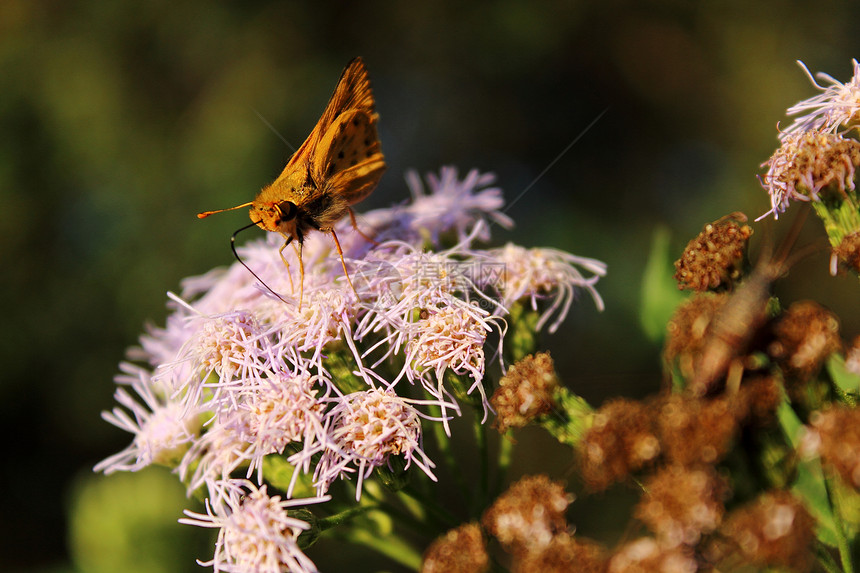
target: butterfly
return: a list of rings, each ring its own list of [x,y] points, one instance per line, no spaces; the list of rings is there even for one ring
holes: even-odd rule
[[[302,259],[302,246],[305,238],[312,230],[331,234],[348,282],[355,292],[348,273],[334,225],[345,215],[349,215],[354,229],[364,236],[358,228],[351,206],[365,199],[376,187],[386,167],[377,130],[378,117],[367,71],[362,58],[356,57],[346,66],[320,119],[305,141],[291,157],[281,174],[269,185],[263,188],[252,201],[227,209],[198,213],[201,219],[216,213],[248,207],[252,223],[267,231],[279,233],[286,240],[278,252],[289,272],[289,265],[282,251],[292,242],[297,253],[301,279],[299,309],[303,300],[304,267]]]

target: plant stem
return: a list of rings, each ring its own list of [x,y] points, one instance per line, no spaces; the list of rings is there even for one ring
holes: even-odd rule
[[[429,499],[409,485],[399,492],[399,494],[408,496],[418,501],[428,511],[428,517],[432,518],[444,529],[450,528],[459,523],[461,520],[438,504]]]
[[[402,510],[390,502],[373,495],[365,491],[364,495],[373,499],[376,505],[371,509],[376,509],[384,513],[398,524],[403,526],[418,534],[426,534],[426,529],[425,516],[420,516],[412,513],[408,513]]]
[[[838,501],[834,495],[832,478],[826,477],[824,481],[825,485],[833,512],[837,546],[839,552],[842,568],[845,573],[853,573],[854,571],[851,553],[851,548],[845,533],[841,510]]]
[[[469,500],[469,490],[461,472],[455,471],[459,466],[454,457],[449,438],[445,433],[443,424],[439,423],[433,423],[431,425],[436,443],[439,451],[443,457],[446,465],[450,471],[457,485],[464,500]],[[437,406],[430,406],[431,412],[434,416],[441,416],[441,409]]]
[[[317,524],[322,531],[343,524],[356,516],[369,511],[380,509],[382,505],[365,505],[351,508],[330,516],[318,519]]]
[[[818,547],[818,564],[828,573],[842,573],[842,571],[831,555],[827,547],[819,542]]]
[[[490,494],[492,498],[497,497],[501,492],[512,458],[513,451],[515,443],[512,436],[507,433],[501,436],[499,448],[497,478],[494,487]]]
[[[489,493],[489,454],[487,430],[486,425],[482,423],[476,414],[474,420],[474,425],[476,440],[478,448],[480,460],[480,496],[475,496],[471,508],[470,515],[474,515],[479,514],[481,510],[488,500]]]
[[[379,553],[414,571],[418,571],[421,565],[422,555],[414,548],[403,540],[393,535],[380,536],[367,529],[353,528],[348,535],[338,536],[352,543],[370,548]]]

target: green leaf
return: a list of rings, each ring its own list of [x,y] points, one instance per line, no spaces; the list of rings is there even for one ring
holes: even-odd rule
[[[684,300],[685,295],[680,292],[673,278],[674,270],[673,261],[670,251],[670,233],[667,227],[661,226],[656,228],[652,239],[651,248],[643,275],[641,297],[640,324],[647,338],[656,343],[661,343],[665,335],[666,325],[677,307]]]
[[[365,381],[354,373],[358,368],[351,350],[341,341],[335,341],[328,344],[325,349],[327,355],[326,364],[326,368],[330,373],[332,380],[339,390],[346,394],[366,390],[367,386]]]
[[[845,236],[860,230],[860,213],[852,200],[840,200],[836,201],[812,201],[811,203],[815,212],[822,221],[831,244],[834,248],[841,243]]]
[[[263,457],[263,474],[266,482],[272,486],[283,492],[288,492],[295,467],[287,461],[285,455],[272,454]],[[312,485],[312,478],[306,474],[302,474],[296,478],[296,482],[292,491],[292,497],[297,498],[312,497],[316,495],[316,491]]]
[[[109,477],[89,474],[78,477],[72,488],[69,527],[69,542],[76,570],[91,573],[112,573],[118,571],[133,573],[180,573],[188,570],[197,552],[204,548],[208,534],[200,535],[201,529],[176,523],[189,503],[185,495],[185,489],[176,477],[162,468],[150,467],[136,473],[118,473]]]
[[[397,456],[390,456],[388,460],[388,464],[377,467],[375,471],[380,481],[389,491],[394,492],[399,491],[409,483],[411,474],[406,468],[406,461],[404,456],[399,455]]]
[[[847,541],[852,542],[857,538],[860,531],[860,493],[852,485],[847,483],[838,476],[833,476],[828,483],[830,496],[833,504],[837,509],[837,515],[841,520],[843,531],[846,537]]]
[[[854,396],[854,403],[858,394],[860,394],[860,375],[850,372],[845,366],[845,362],[844,357],[836,353],[832,353],[826,363],[827,370],[836,387],[840,390],[843,395]]]
[[[563,387],[559,387],[555,394],[556,407],[548,414],[539,417],[536,422],[560,442],[574,447],[578,446],[582,438],[593,422],[594,416],[594,409],[587,401]]]
[[[370,505],[376,505],[369,498],[380,498],[384,495],[380,485],[371,479],[364,484],[365,494],[360,503],[364,508],[356,508],[343,513],[349,517],[343,520],[338,520],[343,527],[331,528],[328,532],[333,538],[369,548],[391,559],[397,563],[410,570],[416,571],[420,568],[422,556],[411,544],[397,534],[392,517],[384,511],[371,510],[363,511]]]
[[[823,471],[819,459],[812,460],[801,460],[797,466],[797,476],[791,489],[793,493],[803,500],[810,513],[817,521],[816,535],[821,542],[831,547],[837,547],[838,539],[838,533],[834,515],[825,483]],[[799,443],[803,425],[788,401],[784,400],[777,410],[777,416],[781,427],[792,447],[796,449]]]
[[[350,529],[339,537],[350,543],[367,547],[389,558],[408,569],[415,571],[419,570],[422,560],[422,555],[405,540],[395,535],[379,535],[365,528],[354,527]]]

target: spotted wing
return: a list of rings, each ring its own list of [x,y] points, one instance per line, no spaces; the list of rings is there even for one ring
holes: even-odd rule
[[[349,206],[362,200],[372,192],[386,168],[376,128],[377,114],[369,114],[363,110],[349,110],[339,115],[324,135],[318,145],[313,159],[312,172],[318,181],[323,181],[325,190],[343,198]]]
[[[343,71],[336,87],[320,119],[304,142],[291,157],[278,179],[288,176],[298,170],[304,171],[306,166],[312,165],[316,156],[318,145],[340,115],[351,110],[361,110],[369,115],[373,115],[374,102],[366,69],[362,59],[359,57],[352,60]]]

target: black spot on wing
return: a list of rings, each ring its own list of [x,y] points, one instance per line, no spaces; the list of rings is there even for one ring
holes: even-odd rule
[[[356,113],[346,121],[339,122],[331,142],[331,145],[324,160],[321,177],[330,178],[339,172],[359,164],[379,151],[379,142],[374,122],[375,118],[366,113]]]

